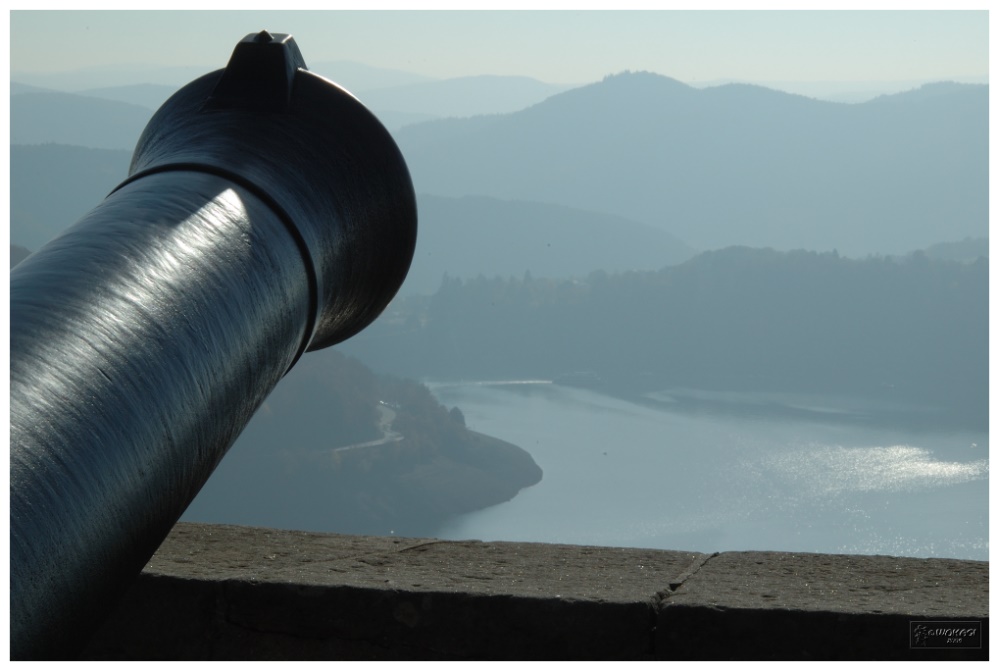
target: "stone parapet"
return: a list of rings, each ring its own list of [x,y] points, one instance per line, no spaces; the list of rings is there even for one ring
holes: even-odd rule
[[[871,556],[760,552],[703,553],[625,548],[352,536],[180,522],[85,652],[86,659],[180,660],[533,660],[988,659],[988,562]],[[934,636],[947,627],[962,635],[961,643],[917,635],[920,631]]]

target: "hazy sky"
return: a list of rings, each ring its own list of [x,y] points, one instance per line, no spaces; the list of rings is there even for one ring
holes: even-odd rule
[[[14,11],[10,13],[10,68],[14,71],[62,71],[107,64],[224,66],[237,40],[261,29],[294,34],[307,62],[350,60],[440,77],[482,74],[526,75],[554,83],[586,83],[623,70],[650,70],[692,83],[730,78],[758,82],[791,81],[890,81],[938,79],[986,80],[988,73],[988,11],[390,11],[59,11]]]

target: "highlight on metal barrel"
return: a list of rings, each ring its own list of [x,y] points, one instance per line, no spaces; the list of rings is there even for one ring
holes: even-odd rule
[[[86,216],[11,271],[10,502],[11,656],[15,659],[72,657],[154,552],[270,391],[304,352],[328,346],[354,335],[377,317],[403,283],[417,239],[415,195],[405,162],[387,131],[363,105],[342,88],[308,70],[292,36],[262,32],[239,41],[226,68],[197,79],[176,93],[156,112],[137,143],[128,178]]]

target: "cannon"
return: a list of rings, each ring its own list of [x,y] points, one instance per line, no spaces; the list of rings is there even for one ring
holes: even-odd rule
[[[127,178],[88,214],[10,272],[10,638],[12,659],[72,658],[142,569],[271,390],[304,353],[340,342],[369,325],[391,301],[407,274],[416,242],[416,205],[412,182],[400,151],[379,121],[347,91],[308,70],[292,36],[264,31],[239,41],[226,67],[197,79],[175,93],[153,116],[136,145]]]

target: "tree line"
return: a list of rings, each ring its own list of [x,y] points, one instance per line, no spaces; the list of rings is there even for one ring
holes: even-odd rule
[[[488,278],[463,279],[446,277],[433,297],[411,299],[399,306],[395,320],[382,322],[350,346],[350,351],[372,366],[417,378],[481,379],[523,377],[557,378],[571,372],[591,371],[613,391],[646,391],[678,386],[710,389],[847,393],[883,397],[905,402],[934,404],[987,423],[988,371],[988,259],[982,256],[972,263],[938,260],[918,252],[906,257],[843,258],[838,254],[736,247],[703,253],[685,263],[651,272],[593,273],[582,279]]]

